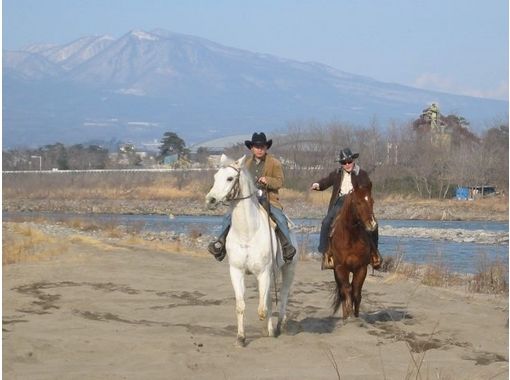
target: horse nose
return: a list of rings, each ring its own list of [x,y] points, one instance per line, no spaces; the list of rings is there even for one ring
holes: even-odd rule
[[[208,197],[210,196],[206,197],[206,204],[209,208],[213,208],[215,206],[217,202],[216,198],[212,197]]]

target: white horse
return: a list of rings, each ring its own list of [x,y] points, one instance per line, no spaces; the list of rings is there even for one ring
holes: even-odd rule
[[[226,241],[226,249],[230,267],[230,275],[235,294],[238,329],[237,336],[237,345],[245,346],[244,316],[245,306],[244,296],[245,290],[244,278],[245,274],[253,274],[257,277],[259,294],[258,316],[261,321],[267,320],[267,336],[276,336],[271,319],[272,310],[271,283],[274,283],[274,277],[281,273],[281,285],[279,295],[279,313],[276,334],[277,336],[285,326],[287,321],[286,311],[290,289],[294,277],[295,267],[298,257],[297,253],[291,262],[284,263],[281,252],[281,247],[276,237],[274,228],[269,221],[267,213],[259,203],[256,196],[257,189],[251,176],[245,166],[246,156],[235,161],[222,154],[220,162],[220,168],[214,177],[214,185],[206,196],[206,204],[211,209],[222,203],[229,202],[232,214],[231,226]],[[291,243],[297,248],[296,239],[291,232]]]

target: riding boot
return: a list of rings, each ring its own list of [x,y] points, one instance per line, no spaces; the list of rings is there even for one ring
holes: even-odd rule
[[[230,229],[229,225],[218,238],[218,239],[212,242],[208,245],[208,251],[214,256],[216,260],[221,262],[225,257],[226,253],[226,247],[225,247],[227,235]]]
[[[321,269],[322,270],[330,269],[334,269],[334,265],[332,256],[327,252],[326,252],[322,254]]]
[[[287,237],[279,228],[276,228],[275,232],[277,237],[280,241],[282,248],[283,258],[285,262],[288,262],[292,260],[296,253],[296,250]]]
[[[373,231],[368,233],[373,243],[373,248],[371,251],[371,264],[374,269],[378,269],[381,267],[383,260],[378,249],[378,228],[377,228]]]

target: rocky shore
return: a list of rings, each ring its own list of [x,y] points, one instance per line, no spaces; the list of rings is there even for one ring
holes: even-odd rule
[[[213,211],[207,209],[202,201],[182,199],[177,199],[166,201],[130,199],[113,200],[107,199],[83,199],[79,200],[69,199],[3,199],[3,211],[12,212],[55,212],[78,213],[148,214],[171,215],[221,215],[227,211],[227,207],[221,207]],[[419,201],[402,199],[398,200],[376,200],[374,208],[376,216],[380,219],[429,220],[470,220],[493,221],[508,221],[508,199],[502,197],[489,200],[472,201],[438,200]],[[327,205],[316,205],[302,201],[284,202],[285,212],[292,218],[322,218],[327,210]]]
[[[473,243],[491,245],[509,244],[509,231],[489,232],[482,230],[470,230],[455,228],[390,227],[382,225],[379,230],[380,236],[391,236],[417,238],[450,241],[461,243]],[[190,233],[185,233],[173,231],[165,231],[157,232],[142,230],[133,231],[131,227],[124,225],[116,225],[115,230],[115,236],[108,239],[112,240],[124,238],[136,231],[136,236],[146,241],[167,242],[178,242],[184,248],[195,250],[206,251],[208,243],[213,240],[214,236],[200,232]],[[24,222],[20,222],[31,228],[36,228],[49,235],[64,238],[77,234],[95,238],[104,237],[104,230],[110,226],[101,227],[95,224],[80,226],[73,226],[73,222],[67,224],[60,221],[54,222],[35,220],[31,221],[31,217],[27,217]],[[296,235],[306,235],[320,232],[320,225],[307,225],[295,224],[292,229]],[[8,230],[13,224],[4,222],[4,228]],[[316,252],[303,252],[304,254],[314,256]]]

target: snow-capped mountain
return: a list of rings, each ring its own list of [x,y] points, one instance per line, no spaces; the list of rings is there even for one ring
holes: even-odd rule
[[[469,120],[475,129],[498,117],[507,117],[508,102],[426,91],[400,85],[380,82],[367,77],[348,73],[317,63],[296,61],[224,46],[199,37],[174,33],[159,29],[150,32],[134,30],[117,39],[106,36],[84,37],[64,45],[32,45],[21,51],[3,51],[4,145],[33,145],[56,142],[78,142],[93,138],[109,139],[113,137],[136,141],[160,138],[165,131],[174,131],[190,143],[217,137],[285,127],[286,123],[298,120],[337,120],[361,125],[376,117],[383,126],[389,120],[405,121],[416,118],[429,102],[438,101],[444,113],[457,113]]]

